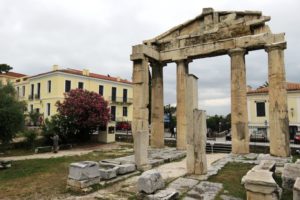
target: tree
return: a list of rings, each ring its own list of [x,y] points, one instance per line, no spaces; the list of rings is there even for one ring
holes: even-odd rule
[[[97,127],[106,126],[110,118],[110,111],[108,107],[108,102],[104,100],[102,96],[96,93],[85,90],[80,89],[76,89],[69,92],[65,94],[65,99],[63,103],[57,102],[58,112],[58,118],[65,122],[61,124],[63,130],[72,130],[76,137],[81,140],[85,140],[89,139],[91,133],[97,130]]]
[[[12,68],[13,69],[12,67],[6,64],[0,64],[0,74],[9,72]]]
[[[17,99],[16,92],[13,86],[9,83],[6,85],[2,85],[1,81],[0,83],[0,136],[0,140],[3,144],[7,144],[12,141],[12,140],[15,136],[17,132],[22,130],[24,126],[24,114],[23,114],[25,107],[25,103],[23,102],[19,102]]]
[[[231,128],[231,114],[228,114],[225,118],[221,115],[216,115],[208,117],[207,122],[207,127],[211,129],[212,131],[217,132],[221,131],[228,130]]]

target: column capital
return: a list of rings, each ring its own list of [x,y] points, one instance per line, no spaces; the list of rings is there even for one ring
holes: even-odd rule
[[[268,52],[274,50],[282,50],[286,49],[287,45],[287,43],[285,42],[280,42],[278,43],[274,43],[265,45],[265,51]]]
[[[175,62],[177,65],[182,62],[185,64],[188,64],[194,61],[191,59],[182,59],[180,60],[175,60]]]
[[[234,49],[230,49],[228,52],[228,53],[230,57],[236,55],[244,55],[248,53],[249,52],[245,49],[241,48],[236,48]]]
[[[160,66],[160,67],[164,67],[168,64],[167,63],[156,60],[149,58],[149,62],[151,67]]]

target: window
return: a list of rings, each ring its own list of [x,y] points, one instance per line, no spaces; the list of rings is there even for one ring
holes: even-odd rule
[[[30,107],[30,111],[33,112],[33,104],[31,104]]]
[[[104,86],[103,85],[99,85],[99,93],[102,97],[104,93]]]
[[[31,84],[31,96],[33,99],[34,93],[34,84]]]
[[[25,94],[25,86],[22,86],[22,95],[24,98]]]
[[[37,86],[37,96],[39,100],[40,98],[40,93],[41,83],[38,83]]]
[[[117,89],[116,87],[112,87],[112,95],[111,99],[112,101],[116,101],[116,97]]]
[[[71,81],[70,80],[66,80],[65,83],[65,92],[69,92],[71,89]]]
[[[51,112],[50,114],[51,107],[50,103],[47,103],[47,116],[50,116]]]
[[[126,103],[127,101],[127,89],[123,89],[123,102]]]
[[[256,105],[257,117],[264,117],[265,115],[265,102],[256,102]]]
[[[20,95],[19,91],[20,93],[19,88],[19,87],[17,87],[17,94],[18,98]]]
[[[115,121],[116,119],[116,106],[111,106],[111,121]]]
[[[48,80],[48,93],[51,93],[51,80]]]
[[[82,82],[78,82],[78,87],[79,89],[83,89],[84,87],[84,83]]]
[[[128,116],[128,112],[127,107],[123,107],[123,116],[126,117]]]

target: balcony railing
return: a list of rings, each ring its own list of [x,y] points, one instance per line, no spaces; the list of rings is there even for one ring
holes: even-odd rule
[[[34,99],[32,94],[31,93],[28,97],[28,100],[33,100]]]
[[[131,104],[133,103],[133,99],[131,98],[116,97],[113,98],[111,95],[109,98],[109,102],[112,103],[127,104]]]
[[[40,99],[40,94],[35,94],[35,99],[38,100]]]

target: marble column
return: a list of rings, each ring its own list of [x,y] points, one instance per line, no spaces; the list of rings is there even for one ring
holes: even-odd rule
[[[290,156],[289,135],[289,124],[287,102],[286,79],[285,75],[284,58],[284,51],[283,51],[286,47],[286,42],[282,43],[278,43],[265,46],[268,53],[268,61],[269,97],[269,115],[270,137],[270,154],[276,156],[285,157]]]
[[[188,68],[188,61],[186,60],[181,60],[176,62],[177,64],[177,83],[176,87],[177,93],[177,107],[176,111],[177,125],[176,129],[177,133],[176,132],[177,140],[177,149],[181,150],[185,150],[187,142],[186,144],[187,124],[187,118],[188,113],[187,109],[188,93],[187,88]]]
[[[152,72],[151,91],[152,89],[151,106],[151,147],[156,148],[163,148],[164,146],[164,107],[163,86],[163,66],[161,63],[155,62],[151,62]]]
[[[149,128],[148,117],[149,113],[148,109],[149,99],[149,69],[148,62],[145,57],[144,59],[134,60],[133,63],[133,111],[132,128],[132,132],[134,139],[134,149],[135,161],[138,169],[141,170],[148,168],[148,157],[149,135]]]
[[[246,50],[239,48],[229,50],[229,54],[231,58],[231,123],[232,145],[232,153],[237,154],[245,154],[249,153],[249,135],[248,124],[247,103],[247,99],[246,94],[247,90],[246,81],[245,56]]]

